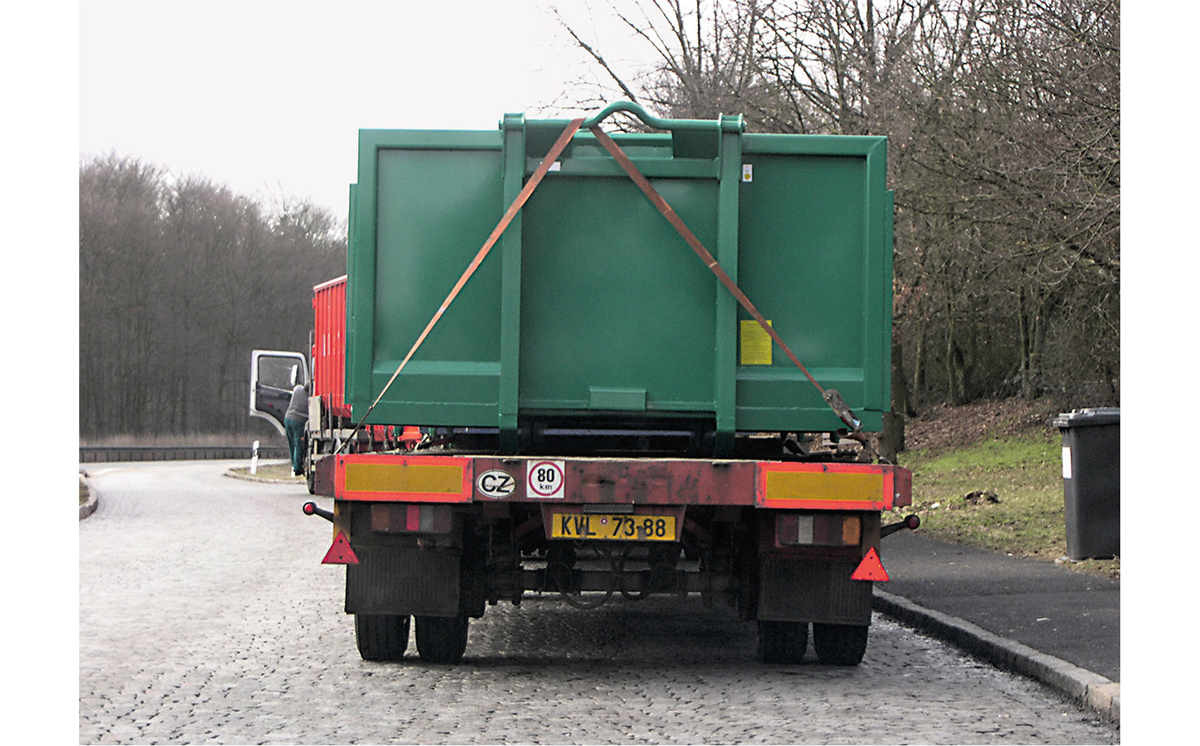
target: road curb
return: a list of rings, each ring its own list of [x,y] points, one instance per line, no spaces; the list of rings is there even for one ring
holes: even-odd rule
[[[965,620],[924,607],[905,598],[874,588],[874,605],[876,610],[898,621],[951,643],[978,657],[1004,668],[1035,679],[1079,701],[1087,707],[1116,722],[1120,723],[1120,684],[1100,675],[1053,656],[1043,653],[1021,643],[1001,637]]]
[[[98,507],[98,495],[87,481],[85,472],[80,472],[79,477],[81,486],[87,490],[88,496],[86,502],[79,506],[79,520],[85,519],[95,512]]]
[[[233,469],[224,472],[225,477],[266,484],[307,484],[304,480],[299,478],[285,479],[263,477],[239,472]]]

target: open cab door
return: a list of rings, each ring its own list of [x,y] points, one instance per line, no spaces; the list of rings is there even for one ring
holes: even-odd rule
[[[249,411],[251,416],[263,418],[273,423],[281,435],[285,435],[284,418],[295,385],[308,383],[309,371],[307,360],[302,353],[265,350],[255,350],[252,354]]]

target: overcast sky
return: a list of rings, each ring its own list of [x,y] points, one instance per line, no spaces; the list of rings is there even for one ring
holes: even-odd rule
[[[182,176],[198,174],[269,203],[280,196],[309,199],[345,217],[349,184],[356,180],[357,131],[361,128],[495,129],[506,111],[561,117],[571,86],[587,69],[586,61],[546,10],[554,3],[574,26],[603,34],[613,47],[625,37],[604,13],[594,17],[583,0],[397,0],[392,2],[248,0],[84,0],[79,5],[80,157],[110,153],[133,156]],[[625,58],[639,53],[627,44]]]

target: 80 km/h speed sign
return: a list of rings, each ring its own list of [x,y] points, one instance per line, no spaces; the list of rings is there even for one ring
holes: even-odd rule
[[[539,461],[532,460],[527,462],[526,489],[528,498],[553,499],[560,499],[564,497],[565,467],[565,462],[545,460]]]

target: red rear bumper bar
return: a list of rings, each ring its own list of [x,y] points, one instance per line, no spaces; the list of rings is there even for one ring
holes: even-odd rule
[[[334,498],[341,500],[457,503],[484,502],[542,502],[666,505],[741,505],[765,508],[833,510],[886,510],[911,504],[911,472],[899,466],[850,463],[805,463],[733,460],[435,456],[394,454],[347,454],[336,456]]]

